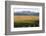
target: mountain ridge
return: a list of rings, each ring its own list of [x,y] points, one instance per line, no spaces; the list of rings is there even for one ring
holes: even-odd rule
[[[14,13],[14,17],[16,15],[28,15],[39,16],[39,13],[28,11],[20,11],[22,12],[18,12]]]

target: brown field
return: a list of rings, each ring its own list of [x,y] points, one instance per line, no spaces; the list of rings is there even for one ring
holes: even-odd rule
[[[30,20],[38,20],[39,18],[39,16],[14,16],[14,21],[19,21]]]
[[[14,27],[30,27],[28,26],[33,27],[38,27],[39,25],[39,16],[14,16]]]

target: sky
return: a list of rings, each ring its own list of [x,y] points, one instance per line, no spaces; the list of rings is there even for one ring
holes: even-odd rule
[[[13,12],[17,12],[26,11],[31,11],[36,13],[40,11],[39,10],[38,8],[17,8],[13,10],[15,11]]]
[[[29,6],[19,5],[15,5],[14,12],[18,12],[19,10],[19,12],[24,11],[29,11],[36,12],[36,13],[40,11],[40,6]]]

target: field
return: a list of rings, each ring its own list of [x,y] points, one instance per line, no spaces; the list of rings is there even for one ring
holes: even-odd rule
[[[39,16],[14,16],[14,27],[38,27],[39,25]]]

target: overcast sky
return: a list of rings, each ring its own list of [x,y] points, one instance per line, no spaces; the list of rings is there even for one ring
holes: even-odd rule
[[[28,11],[37,12],[35,13],[39,12],[39,9],[37,8],[33,9],[35,8],[17,8],[13,10],[15,11],[13,12],[19,12],[24,11]]]
[[[19,5],[15,5],[14,12],[18,12],[25,11],[29,11],[36,12],[36,13],[40,11],[40,7],[38,6],[29,6]]]

